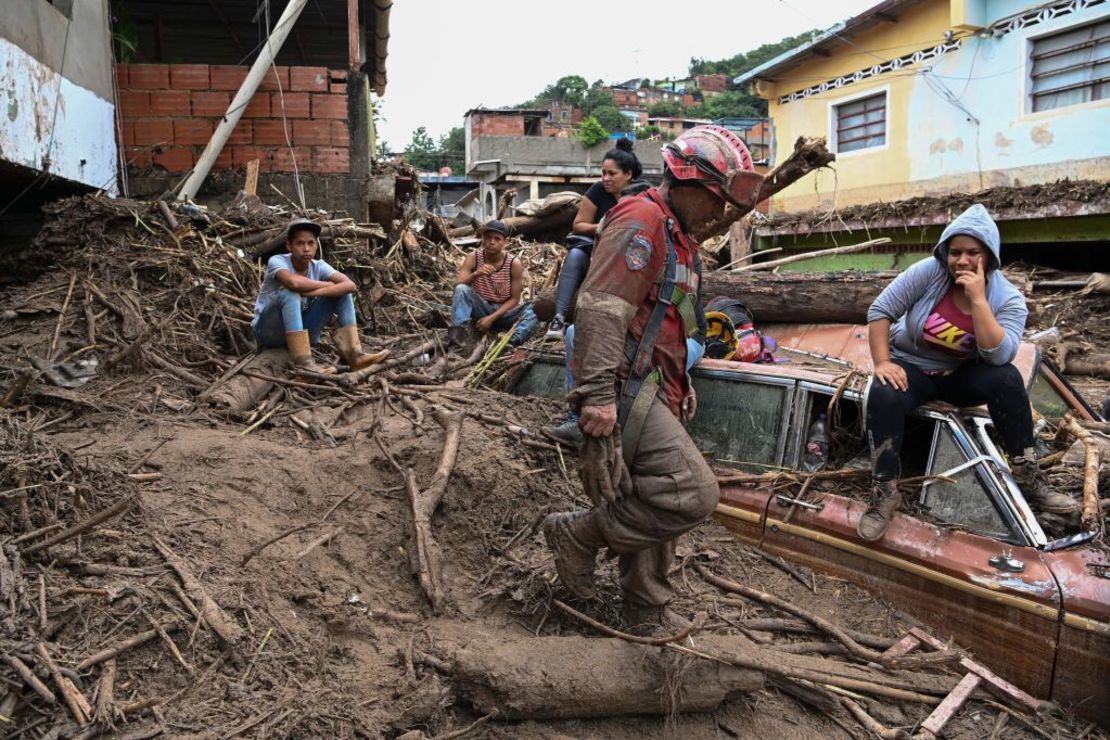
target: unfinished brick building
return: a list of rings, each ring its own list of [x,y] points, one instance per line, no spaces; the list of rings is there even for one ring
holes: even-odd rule
[[[309,204],[346,210],[359,219],[365,216],[365,191],[375,140],[371,94],[384,95],[390,0],[315,0],[305,8],[254,96],[250,99],[197,198],[218,199],[239,189],[247,162],[259,160],[259,192],[273,194],[272,185],[296,201],[295,174]],[[164,3],[147,0],[123,0],[120,14],[132,32],[133,58],[116,66],[118,97],[118,135],[130,195],[155,197],[176,184],[193,168],[247,74],[259,46],[277,22],[287,2],[281,0],[260,4],[252,0],[231,0]]]

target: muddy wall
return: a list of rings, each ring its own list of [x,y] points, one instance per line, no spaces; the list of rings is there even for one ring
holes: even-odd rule
[[[509,175],[522,175],[600,178],[600,168],[605,154],[614,144],[609,140],[587,149],[575,138],[561,138],[530,136],[478,136],[469,142],[467,150],[467,174],[473,178],[487,180]],[[645,177],[658,178],[662,171],[662,160],[659,142],[644,141],[636,143],[635,152],[643,166]]]
[[[5,2],[0,18],[0,76],[3,80],[0,122],[0,157],[10,163],[37,172],[47,171],[56,176],[91,187],[116,192],[117,150],[115,139],[115,113],[107,0],[82,0],[67,7],[40,1]]]

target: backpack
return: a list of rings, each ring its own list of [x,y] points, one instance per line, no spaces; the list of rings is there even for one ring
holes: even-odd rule
[[[710,358],[748,362],[754,362],[760,359],[763,351],[762,334],[754,327],[754,319],[748,308],[738,300],[723,296],[719,296],[709,301],[705,307],[706,331],[706,347],[705,356]]]

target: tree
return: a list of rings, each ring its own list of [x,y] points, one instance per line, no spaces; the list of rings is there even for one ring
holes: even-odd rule
[[[684,109],[680,102],[676,101],[663,101],[651,105],[648,109],[648,113],[649,117],[678,117],[683,115]]]
[[[630,131],[632,127],[632,123],[627,117],[622,114],[620,110],[613,105],[609,104],[596,108],[593,112],[592,116],[604,128],[611,132],[621,132]]]
[[[586,148],[590,148],[604,141],[609,137],[609,133],[594,116],[589,116],[581,121],[579,128],[579,138],[581,142]]]
[[[405,160],[416,169],[427,171],[438,169],[438,148],[425,127],[421,126],[414,131],[411,142],[404,150]]]
[[[605,106],[613,106],[613,96],[611,92],[602,80],[596,80],[586,92],[581,106],[585,115],[595,114],[596,110]]]
[[[461,127],[454,127],[439,140],[439,167],[449,166],[455,174],[462,174],[465,167],[465,130]]]
[[[380,160],[386,160],[390,159],[392,155],[391,148],[387,142],[383,139],[378,139],[375,149],[375,157]]]

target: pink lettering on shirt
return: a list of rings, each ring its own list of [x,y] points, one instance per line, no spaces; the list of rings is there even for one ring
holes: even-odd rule
[[[972,317],[958,308],[954,302],[953,289],[950,289],[938,303],[927,319],[922,334],[923,340],[933,347],[954,356],[964,358],[971,354],[977,346]]]

